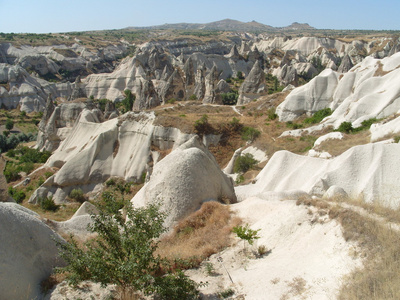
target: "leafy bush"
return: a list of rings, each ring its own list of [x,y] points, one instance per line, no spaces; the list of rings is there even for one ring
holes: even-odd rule
[[[289,128],[291,128],[295,130],[295,129],[299,129],[303,127],[303,125],[301,124],[291,122],[293,121],[288,121],[287,123],[286,121],[286,126]]]
[[[253,141],[258,137],[261,135],[260,131],[252,127],[248,127],[246,126],[242,128],[242,134],[241,136],[243,140],[252,142]]]
[[[38,202],[39,202],[39,206],[44,210],[49,211],[56,211],[59,209],[59,205],[56,205],[52,197],[43,197],[45,198],[40,198]]]
[[[208,115],[206,114],[204,114],[200,119],[195,121],[194,125],[195,131],[196,133],[201,135],[206,134],[212,133],[213,132],[213,128],[209,122],[208,121]]]
[[[9,131],[11,131],[13,129],[14,125],[14,123],[11,119],[7,119],[5,124],[5,128]]]
[[[325,108],[323,109],[318,111],[314,113],[312,117],[306,118],[304,121],[304,123],[309,124],[314,124],[319,123],[326,117],[332,114],[334,112],[329,108]]]
[[[189,100],[197,100],[197,96],[194,94],[192,94],[189,98]]]
[[[234,117],[233,117],[231,121],[229,122],[229,126],[231,130],[236,131],[237,131],[242,128],[243,125],[240,122],[240,120]]]
[[[122,105],[124,106],[126,112],[127,111],[132,111],[133,106],[135,99],[135,95],[133,95],[131,91],[128,89],[124,91],[125,97],[122,101]]]
[[[26,198],[26,194],[21,190],[18,190],[11,186],[8,188],[8,192],[11,197],[18,203],[22,203],[25,198]]]
[[[241,239],[248,242],[251,246],[253,244],[255,239],[259,239],[258,233],[260,230],[261,229],[255,230],[250,229],[248,224],[244,225],[246,226],[237,226],[232,229],[233,232]]]
[[[157,240],[165,230],[163,226],[166,215],[159,210],[159,204],[151,204],[144,208],[134,208],[129,201],[125,207],[126,219],[119,210],[113,215],[101,209],[99,215],[92,215],[93,223],[90,227],[90,231],[99,234],[92,240],[85,243],[81,249],[75,239],[71,236],[71,243],[57,243],[60,250],[60,255],[67,263],[66,267],[58,268],[57,272],[65,273],[67,279],[71,284],[75,285],[84,280],[90,280],[101,283],[102,287],[108,284],[116,284],[124,291],[133,289],[142,292],[146,295],[156,293],[163,299],[187,299],[198,294],[197,284],[180,272],[163,275],[162,270],[162,259],[154,254],[158,246]]]
[[[234,166],[234,172],[237,173],[244,173],[248,171],[248,170],[252,168],[259,163],[258,161],[254,159],[253,155],[249,153],[246,153],[246,154],[239,156],[236,160]]]
[[[70,192],[69,197],[70,198],[78,202],[82,203],[86,201],[87,201],[87,199],[84,194],[82,190],[80,189],[74,189]]]
[[[342,122],[338,128],[335,130],[341,132],[348,133],[352,132],[354,129],[351,122]]]
[[[8,183],[20,179],[21,177],[19,174],[20,170],[16,164],[11,162],[7,162],[6,166],[3,173]]]
[[[276,113],[275,108],[270,108],[267,113],[269,121],[270,120],[274,120],[279,116]]]
[[[238,95],[238,91],[233,90],[229,91],[231,92],[225,93],[220,94],[222,98],[222,101],[224,105],[236,105],[238,99],[239,93]]]

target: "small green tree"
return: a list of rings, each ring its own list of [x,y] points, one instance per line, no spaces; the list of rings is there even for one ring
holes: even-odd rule
[[[125,97],[122,102],[123,105],[125,109],[125,111],[132,111],[134,100],[135,102],[135,95],[132,94],[131,90],[128,89],[124,91]]]
[[[351,122],[342,122],[338,128],[337,127],[336,131],[348,133],[352,132],[354,129]]]
[[[108,284],[117,284],[125,295],[130,290],[140,291],[147,295],[155,292],[163,299],[187,299],[192,298],[198,294],[196,283],[191,280],[181,272],[162,275],[162,259],[155,254],[158,244],[157,240],[165,230],[163,225],[166,215],[159,210],[160,204],[151,204],[144,208],[134,208],[129,201],[125,207],[126,219],[120,210],[111,215],[104,210],[100,210],[99,215],[92,215],[93,223],[90,227],[90,231],[99,234],[92,241],[86,242],[83,248],[79,247],[75,239],[71,236],[71,243],[58,243],[60,250],[60,255],[67,263],[66,267],[58,268],[57,271],[67,274],[67,279],[71,284],[75,285],[84,280],[90,280],[101,283],[102,287]]]
[[[256,138],[260,136],[260,131],[252,127],[244,126],[242,129],[242,134],[241,136],[243,140],[253,142]]]
[[[236,159],[234,166],[234,172],[237,173],[244,173],[248,171],[248,170],[252,168],[260,162],[256,160],[255,160],[252,154],[248,153],[245,154],[240,156]]]
[[[253,245],[254,241],[255,240],[260,238],[258,235],[258,233],[260,230],[261,229],[255,230],[250,229],[249,225],[247,224],[244,226],[237,226],[232,229],[233,232],[236,233],[237,236],[245,242],[246,240],[250,245]],[[244,249],[245,247],[245,243],[244,244]]]
[[[5,127],[8,131],[11,131],[12,130],[14,126],[14,122],[10,119],[9,118],[6,120]]]

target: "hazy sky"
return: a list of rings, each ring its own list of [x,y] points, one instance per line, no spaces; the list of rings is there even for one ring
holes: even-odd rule
[[[191,23],[204,23],[216,21],[228,18],[246,22],[254,20],[261,23],[277,27],[287,26],[294,22],[307,23],[319,29],[351,29],[400,30],[400,0],[335,0],[288,0],[284,1],[256,0],[205,0],[201,1],[179,0],[107,0],[67,0],[0,0],[0,32],[28,33],[41,33],[112,29],[119,29],[130,26],[145,26],[184,22]]]

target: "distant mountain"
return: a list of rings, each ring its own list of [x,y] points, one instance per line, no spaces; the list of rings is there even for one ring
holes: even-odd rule
[[[167,29],[190,30],[209,30],[232,31],[258,32],[271,31],[301,30],[311,30],[315,28],[306,23],[302,24],[296,22],[286,27],[274,27],[260,23],[255,21],[247,22],[243,22],[235,20],[229,19],[226,19],[218,21],[209,23],[200,24],[198,23],[185,23],[167,24],[154,26],[142,27],[129,27],[126,29]]]

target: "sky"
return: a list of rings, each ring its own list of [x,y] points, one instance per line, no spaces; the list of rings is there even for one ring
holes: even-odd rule
[[[201,1],[181,0],[143,0],[139,1],[119,0],[51,0],[0,0],[0,32],[9,33],[50,33],[93,30],[114,29],[120,29],[131,26],[147,26],[178,23],[205,23],[217,21],[228,18],[244,22],[256,21],[270,26],[279,27],[287,26],[295,22],[306,23],[318,29],[354,29],[377,30],[400,30],[400,0],[394,0],[346,0],[287,0],[283,1],[257,0],[205,0]]]

